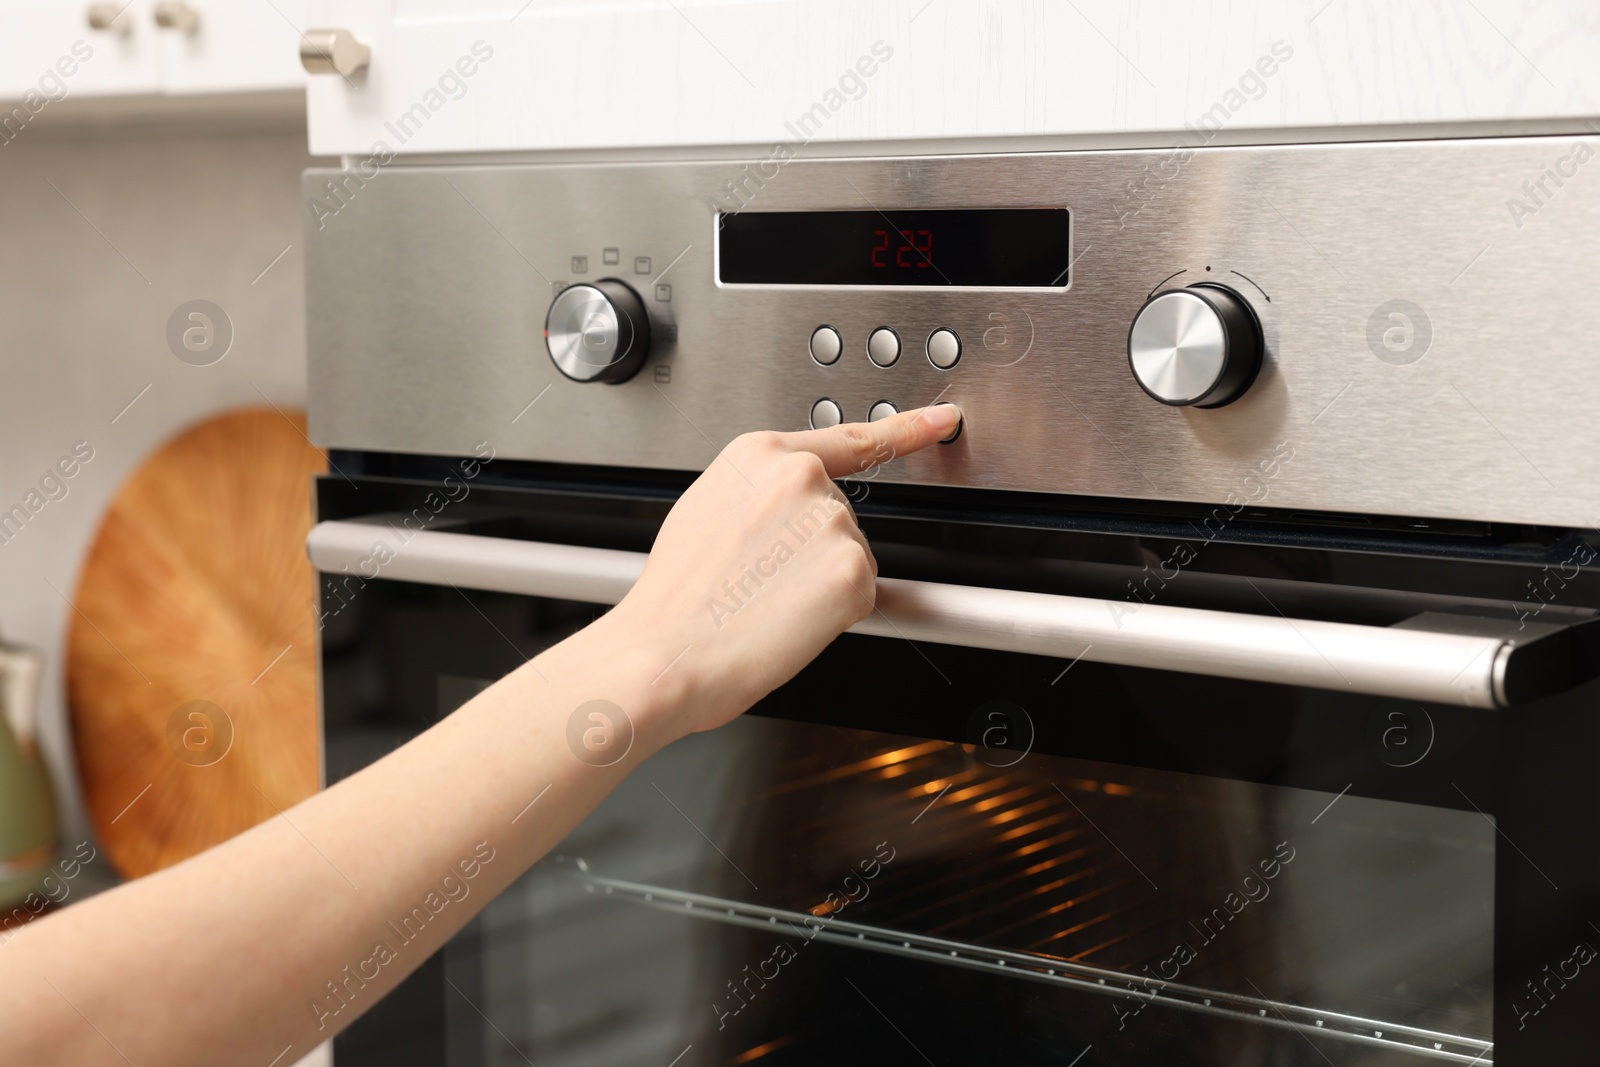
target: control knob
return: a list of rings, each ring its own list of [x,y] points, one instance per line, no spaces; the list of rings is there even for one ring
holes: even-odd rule
[[[1258,320],[1247,302],[1231,289],[1212,283],[1198,283],[1182,289],[1167,290],[1149,299],[1136,315],[1128,336],[1128,356],[1133,375],[1142,389],[1161,403],[1173,406],[1219,407],[1239,398],[1253,382],[1262,363],[1264,345]]]
[[[613,278],[572,285],[560,291],[550,306],[545,329],[546,345],[552,360],[564,376],[579,382],[619,383],[632,377],[642,365],[649,350],[650,330],[646,309],[637,294],[626,284]]]

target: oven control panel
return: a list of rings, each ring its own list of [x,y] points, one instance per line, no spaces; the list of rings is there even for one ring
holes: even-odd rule
[[[1600,442],[1600,366],[1575,315],[1600,285],[1600,200],[1570,181],[1530,212],[1507,212],[1507,198],[1575,154],[1579,136],[916,157],[390,167],[359,185],[345,171],[306,172],[311,436],[324,447],[454,455],[488,442],[499,456],[566,463],[697,470],[739,433],[864,421],[932,402],[957,403],[966,417],[958,439],[869,473],[887,481],[1085,495],[1361,514],[1593,527],[1600,523],[1600,482],[1589,471]]]
[[[1201,283],[1156,294],[1139,310],[1130,329],[1127,347],[1130,371],[1142,389],[1158,402],[1174,406],[1218,407],[1238,399],[1256,378],[1265,352],[1260,328],[1246,298],[1218,284]],[[566,286],[552,300],[545,327],[546,348],[557,370],[575,382],[617,383],[628,380],[642,367],[650,351],[649,323],[638,295],[619,278]],[[956,331],[940,325],[919,346],[931,366],[948,371],[960,361],[961,339]],[[875,367],[889,368],[905,354],[902,340],[893,328],[881,325],[868,333],[864,351]],[[837,328],[823,323],[813,331],[807,348],[818,366],[834,366],[845,349]],[[822,397],[812,404],[808,421],[812,428],[837,425],[845,420],[839,403]],[[865,421],[875,421],[900,410],[892,401],[879,400],[868,410]]]

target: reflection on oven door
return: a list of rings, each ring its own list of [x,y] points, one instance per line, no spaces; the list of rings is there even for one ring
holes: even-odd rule
[[[451,1044],[495,1064],[596,1064],[1041,1063],[1348,1065],[1490,1061],[1494,827],[1478,814],[751,716],[673,745],[624,784],[564,845],[491,906],[447,962],[450,973],[482,994],[483,1017],[452,1033]]]

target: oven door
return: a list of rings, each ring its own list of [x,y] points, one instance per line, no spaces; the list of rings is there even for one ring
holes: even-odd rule
[[[906,489],[857,503],[889,584],[877,622],[839,639],[798,677],[727,728],[686,738],[659,754],[425,966],[334,1043],[337,1065],[968,1063],[1271,1065],[1579,1062],[1600,997],[1600,791],[1591,770],[1600,742],[1591,642],[1595,581],[1558,537],[1532,547],[1463,536],[1451,546],[1274,534],[1270,522],[1235,529],[1178,569],[1160,570],[1174,537],[1154,521],[966,511]],[[525,467],[484,478],[460,504],[428,508],[438,476],[425,459],[339,455],[343,477],[322,480],[311,554],[324,574],[319,610],[327,779],[338,780],[414,736],[510,669],[589,622],[621,594],[678,486]],[[408,542],[370,581],[353,566],[377,525]],[[1558,640],[1506,642],[1494,609]],[[1559,596],[1527,598],[1529,576],[1564,574]],[[1076,614],[1088,602],[1114,622]]]

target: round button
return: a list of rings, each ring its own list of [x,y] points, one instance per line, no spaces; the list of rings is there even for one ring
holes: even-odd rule
[[[1157,401],[1174,406],[1218,407],[1238,398],[1254,380],[1262,362],[1263,346],[1259,325],[1247,302],[1232,290],[1210,283],[1202,283],[1182,289],[1165,291],[1149,300],[1140,310],[1131,327],[1128,340],[1129,362],[1138,384]]]
[[[825,325],[817,327],[811,336],[809,347],[812,358],[820,365],[831,365],[838,360],[842,351],[842,343],[839,335],[834,328]]]
[[[552,360],[563,375],[575,381],[617,383],[632,377],[643,363],[650,344],[649,320],[642,302],[630,287],[616,279],[605,279],[592,283],[572,285],[562,290],[551,303],[545,327],[546,346]]]
[[[868,414],[868,422],[875,422],[898,413],[898,408],[891,401],[881,400],[872,405]]]
[[[897,361],[901,352],[899,336],[889,327],[879,327],[870,334],[867,344],[867,352],[872,362],[879,367],[889,367]]]
[[[838,403],[829,398],[821,398],[814,403],[810,412],[810,425],[814,430],[836,426],[843,422],[843,413]]]
[[[961,344],[959,336],[952,330],[945,328],[940,328],[931,333],[926,344],[926,352],[929,362],[939,369],[948,370],[957,364],[961,354]]]
[[[948,444],[953,442],[959,438],[964,428],[964,414],[958,406],[946,402],[938,406],[949,406],[955,408],[958,418],[955,430],[948,436],[940,441],[941,444]]]

